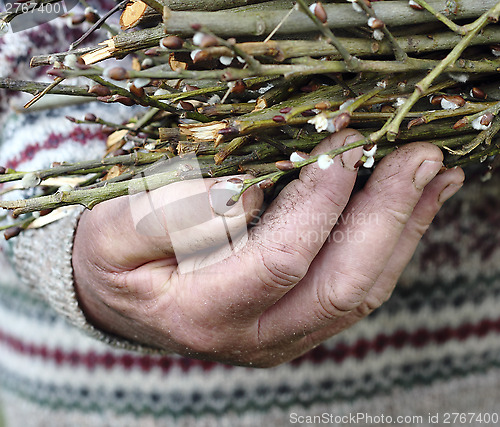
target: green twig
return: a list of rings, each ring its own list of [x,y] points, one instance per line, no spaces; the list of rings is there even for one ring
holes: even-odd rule
[[[494,7],[479,17],[474,23],[471,30],[445,58],[423,79],[416,85],[416,89],[403,105],[399,108],[395,117],[386,128],[387,138],[391,141],[395,140],[399,131],[399,128],[406,115],[422,95],[430,86],[434,80],[452,64],[456,62],[462,53],[469,45],[471,41],[480,30],[489,23],[489,20],[492,15],[498,15],[500,12],[500,3],[497,3]]]
[[[430,13],[432,14],[440,21],[453,31],[459,34],[464,35],[468,34],[466,28],[455,23],[448,18],[424,0],[413,0],[418,4],[424,8]]]
[[[383,22],[384,25],[381,30],[387,38],[394,52],[395,57],[397,61],[401,61],[403,62],[407,60],[408,56],[407,54],[400,45],[396,39]],[[363,10],[368,17],[372,18],[379,19],[372,7],[367,5],[363,0],[356,0],[356,2]]]
[[[367,138],[364,138],[347,145],[334,149],[324,153],[309,157],[309,158],[302,161],[293,163],[293,169],[286,171],[279,170],[275,172],[252,179],[246,180],[244,181],[243,186],[239,194],[232,197],[232,202],[237,202],[243,193],[252,186],[260,183],[266,180],[269,180],[275,183],[282,177],[291,172],[313,163],[317,163],[319,156],[326,155],[333,159],[337,156],[345,152],[358,147],[366,145],[369,142]]]
[[[321,33],[325,36],[327,41],[333,45],[338,50],[345,62],[347,67],[347,71],[357,71],[358,59],[354,56],[352,56],[339,40],[328,27],[321,22],[311,11],[308,6],[305,0],[297,0],[297,4],[299,4],[300,8],[314,23]]]

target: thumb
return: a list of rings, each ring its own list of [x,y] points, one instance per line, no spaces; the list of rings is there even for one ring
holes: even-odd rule
[[[246,235],[247,224],[259,212],[263,199],[263,192],[255,185],[247,190],[236,204],[230,207],[226,206],[227,201],[240,190],[243,180],[252,176],[239,175],[220,178],[198,179],[176,182],[154,190],[112,200],[99,204],[91,211],[86,211],[78,226],[77,235],[85,235],[87,241],[91,241],[93,246],[97,246],[96,255],[107,258],[107,264],[126,270],[132,269],[151,261],[176,257],[179,264],[184,258],[203,253],[204,255],[223,245],[230,246]]]
[[[150,192],[143,192],[138,197],[130,196],[129,200],[136,231],[143,236],[162,237],[166,239],[164,243],[170,243],[168,249],[174,251],[176,255],[183,254],[191,254],[223,244],[228,240],[234,240],[246,231],[248,222],[257,214],[263,201],[262,190],[253,187],[244,193],[238,203],[228,207],[228,202],[232,196],[239,194],[243,184],[243,180],[252,177],[243,175],[220,178],[202,179],[177,182]]]

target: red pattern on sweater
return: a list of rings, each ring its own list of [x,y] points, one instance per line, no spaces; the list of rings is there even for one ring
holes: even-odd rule
[[[455,328],[445,327],[434,330],[423,328],[410,332],[403,330],[398,330],[389,335],[379,334],[373,340],[361,339],[350,345],[343,343],[338,343],[331,349],[321,346],[290,363],[295,366],[299,366],[306,362],[319,363],[330,360],[340,364],[349,358],[363,359],[371,352],[380,353],[392,347],[398,349],[405,347],[416,348],[421,348],[428,345],[441,344],[454,340],[461,341],[474,337],[483,337],[489,333],[500,334],[500,317],[496,319],[484,319],[476,323],[465,323]],[[118,367],[128,370],[139,369],[144,372],[148,372],[154,368],[159,368],[163,373],[167,373],[174,368],[181,368],[185,373],[193,369],[211,370],[217,366],[222,366],[227,369],[232,369],[232,366],[219,364],[214,362],[165,356],[139,355],[129,353],[118,355],[111,352],[99,353],[92,351],[81,353],[74,350],[68,352],[60,348],[51,349],[46,346],[25,342],[11,335],[0,329],[0,343],[14,351],[20,354],[40,358],[47,362],[52,361],[59,365],[82,366],[91,371],[99,367],[110,369]]]
[[[45,140],[38,142],[34,142],[28,145],[15,157],[7,161],[5,167],[11,168],[15,170],[21,164],[31,160],[41,151],[57,149],[63,142],[70,140],[83,146],[96,139],[105,141],[107,135],[102,132],[100,128],[86,129],[78,126],[68,133],[59,133],[51,132]]]

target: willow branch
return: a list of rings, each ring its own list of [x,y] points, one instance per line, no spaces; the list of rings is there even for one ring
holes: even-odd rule
[[[381,29],[389,41],[389,43],[393,49],[396,60],[400,61],[404,61],[408,59],[406,52],[405,52],[391,32],[388,29],[385,23]],[[356,0],[357,3],[363,10],[368,17],[373,18],[379,19],[372,6],[368,6],[363,0]]]
[[[134,194],[147,190],[153,190],[174,182],[191,179],[199,178],[199,171],[185,170],[181,167],[177,169],[136,178],[121,182],[109,182],[105,185],[94,188],[84,189],[77,189],[69,191],[59,191],[50,195],[14,201],[0,201],[0,208],[13,210],[13,215],[17,216],[31,212],[71,205],[81,205],[91,209],[97,204],[117,197]],[[204,177],[213,177],[238,173],[241,164],[260,159],[261,153],[259,152],[225,162],[221,165],[202,165],[200,174]]]
[[[204,106],[199,108],[198,111],[202,114],[208,117],[224,116],[229,115],[240,115],[249,113],[254,110],[256,104],[252,103],[238,103],[234,104],[217,104]]]
[[[341,59],[340,55],[336,48],[324,40],[274,40],[266,42],[246,42],[238,44],[241,49],[254,56],[266,56],[281,62],[286,59],[306,56],[319,57],[328,55],[333,59]],[[430,38],[426,35],[399,36],[395,39],[400,48],[408,53],[417,53],[434,52],[440,50],[451,50],[462,39],[460,35],[449,32],[435,33]],[[351,54],[355,54],[359,57],[368,56],[385,56],[392,53],[393,49],[388,41],[376,42],[372,40],[357,38],[341,38],[339,40]],[[479,34],[471,41],[471,46],[500,43],[500,29],[491,26]],[[212,58],[231,55],[231,50],[221,46],[205,48],[203,52]]]
[[[113,8],[108,11],[93,24],[81,37],[71,44],[69,50],[73,50],[87,38],[95,31],[101,27],[109,17],[121,8],[125,6],[128,0],[122,0],[120,3],[116,4]]]
[[[268,9],[264,11],[237,9],[221,10],[213,12],[199,11],[171,11],[166,22],[167,32],[185,37],[192,36],[194,32],[192,24],[205,26],[220,37],[264,36],[277,26],[289,8],[277,10]],[[120,57],[137,50],[157,46],[159,42],[165,35],[165,28],[163,23],[156,27],[132,32],[121,33],[104,42],[102,46],[97,47],[91,52],[84,55],[86,63],[93,63],[113,56]],[[410,8],[406,2],[395,1],[391,2],[377,2],[373,4],[373,8],[378,17],[388,26],[400,26],[430,22],[435,19],[433,15],[416,11]],[[329,16],[336,16],[326,23],[329,29],[349,28],[366,25],[365,17],[354,11],[349,4],[325,4],[325,10]],[[295,10],[287,21],[283,23],[278,33],[282,36],[286,34],[298,34],[316,31],[318,27],[307,16]],[[484,0],[480,2],[473,0],[462,0],[461,5],[456,14],[456,19],[474,18],[480,15],[489,8],[494,6],[496,2],[492,0]],[[445,11],[446,7],[446,1],[440,0],[435,0],[428,2],[437,10]]]
[[[490,107],[498,105],[496,103],[470,102],[466,102],[466,104],[459,108],[451,110],[437,110],[426,113],[416,116],[421,120],[421,124],[431,123],[431,121],[443,119],[460,116],[468,114],[474,114],[474,117],[476,114],[483,115]],[[415,113],[408,112],[407,117],[415,116]]]
[[[136,103],[153,107],[166,111],[173,113],[178,113],[175,108],[165,103],[161,102],[146,95],[144,95],[141,97],[135,96],[133,93],[126,89],[116,85],[111,82],[100,77],[101,76],[93,75],[89,77],[99,84],[107,87],[111,89],[113,93],[127,97],[135,101]]]
[[[458,159],[455,159],[445,162],[448,167],[462,166],[468,164],[475,162],[480,162],[484,160],[487,156],[494,155],[498,155],[500,152],[500,139],[496,143],[488,147],[482,151],[473,152],[467,156],[462,157]]]
[[[435,10],[433,6],[432,6],[424,0],[414,0],[414,1],[436,17],[440,21],[453,31],[461,35],[466,35],[467,31],[464,27],[460,26],[452,21],[439,11]]]
[[[480,144],[490,145],[493,138],[500,130],[500,120],[497,116],[488,128],[482,131],[470,142],[462,147],[458,150],[448,150],[451,154],[463,156],[468,154],[477,148]]]
[[[66,52],[62,52],[33,56],[30,61],[30,67],[35,67],[49,65],[54,61],[57,61],[62,63],[67,55],[72,54],[76,55],[77,57],[92,51],[96,49],[96,47],[85,47],[77,49],[73,50],[70,50]]]
[[[334,59],[341,59],[341,55],[336,48],[325,40],[271,40],[265,43],[257,41],[238,43],[237,47],[252,56],[266,56],[281,62],[286,59],[307,56],[318,57],[327,55]],[[407,53],[421,53],[452,49],[461,39],[460,35],[449,32],[434,33],[430,39],[427,35],[400,36],[395,39],[398,45]],[[350,54],[354,54],[358,57],[369,56],[381,56],[390,54],[393,50],[390,43],[385,40],[378,42],[372,40],[356,38],[344,38],[340,37],[339,41],[347,49]],[[86,48],[73,51],[36,56],[31,59],[31,67],[49,65],[53,59],[63,63],[65,57],[69,54],[81,55],[99,48]],[[500,43],[500,29],[495,27],[489,27],[479,34],[471,41],[471,46]],[[231,56],[232,50],[224,46],[213,46],[202,50],[211,58],[217,58],[223,56]],[[116,51],[113,55],[119,56],[129,51]]]
[[[30,107],[39,100],[46,94],[48,93],[63,81],[64,81],[64,78],[56,77],[52,83],[51,83],[44,89],[40,92],[36,94],[33,98],[24,105],[24,108],[27,109]]]
[[[305,56],[315,57],[328,55],[335,59],[343,58],[336,48],[325,40],[271,40],[265,43],[257,41],[240,43],[236,46],[251,56],[267,56],[280,61],[290,58]],[[433,34],[431,38],[426,35],[399,36],[394,39],[402,50],[408,53],[421,53],[452,49],[462,39],[459,34],[447,32]],[[350,54],[354,54],[358,57],[390,54],[393,50],[391,43],[385,40],[378,42],[372,40],[355,38],[345,38],[339,37],[339,42],[347,49]],[[31,66],[36,67],[50,64],[54,59],[63,62],[66,55],[73,54],[79,56],[100,49],[96,47],[32,57]],[[471,46],[500,43],[500,29],[492,27],[477,35],[471,42]],[[215,46],[203,49],[209,57],[216,58],[223,56],[231,56],[231,49],[224,46]],[[110,56],[121,56],[134,50],[123,47],[115,51]],[[164,33],[158,33],[158,38],[147,45],[155,45],[164,37]]]
[[[0,79],[0,88],[29,93],[35,95],[45,90],[53,84],[51,83],[44,83],[20,80],[15,80],[8,78]],[[82,96],[95,97],[95,94],[88,93],[88,89],[84,87],[69,85],[64,85],[60,84],[50,89],[49,93],[53,94],[64,95]]]
[[[467,34],[445,58],[417,85],[415,90],[409,99],[399,108],[396,116],[387,127],[387,133],[388,139],[393,141],[396,139],[400,125],[406,115],[421,96],[424,91],[428,89],[432,82],[452,64],[456,62],[462,53],[469,45],[471,41],[480,30],[489,23],[490,16],[500,14],[500,3],[497,4],[478,18],[474,23],[473,29]]]
[[[312,156],[302,161],[297,162],[293,162],[293,167],[291,170],[285,171],[278,170],[267,175],[264,175],[254,179],[245,180],[241,192],[232,198],[233,202],[237,202],[241,196],[248,188],[265,180],[269,180],[273,182],[277,182],[282,177],[293,171],[313,163],[317,162],[319,157],[325,154],[333,159],[337,156],[345,152],[358,147],[366,145],[368,142],[367,138],[362,138],[362,139],[338,148],[336,148],[325,153]]]
[[[264,36],[277,26],[289,8],[280,10],[246,11],[242,9],[235,11],[230,10],[213,12],[172,12],[167,22],[167,32],[187,36],[192,35],[194,31],[190,28],[190,24],[199,24],[207,27],[222,37],[234,37],[247,35]],[[374,10],[377,15],[386,25],[397,26],[430,22],[435,20],[434,16],[411,9],[406,1],[380,2],[373,3]],[[327,24],[330,29],[363,26],[366,22],[365,17],[354,11],[350,4],[323,4],[328,16],[335,16],[335,19],[330,19]],[[296,11],[280,28],[279,34],[294,34],[312,32],[318,28],[306,15]],[[456,15],[456,19],[475,18],[496,4],[495,0],[484,0],[480,2],[473,0],[463,0]],[[429,2],[436,10],[445,11],[447,6],[445,0],[434,0]]]
[[[315,25],[318,30],[326,37],[326,41],[334,46],[338,51],[346,63],[347,67],[352,71],[356,70],[357,58],[352,56],[339,40],[332,32],[328,26],[323,24],[311,11],[308,6],[305,0],[297,0],[297,4],[298,3],[303,13],[305,13],[309,18]]]
[[[227,9],[261,3],[270,2],[270,0],[163,0],[166,5],[171,9],[176,11],[180,10],[185,11],[189,10],[206,11],[211,11]]]
[[[108,157],[101,159],[85,161],[71,164],[63,164],[47,169],[37,171],[35,175],[42,180],[51,177],[60,176],[70,174],[79,173],[86,174],[89,170],[93,170],[108,166],[119,165],[138,165],[149,164],[165,158],[165,153],[151,153],[135,152],[130,154],[112,157]],[[10,182],[20,180],[27,174],[33,172],[12,172],[0,175],[0,183]]]
[[[215,38],[219,44],[227,48],[233,52],[236,56],[240,56],[250,68],[253,72],[259,73],[261,64],[251,55],[250,55],[245,51],[240,48],[236,43],[232,43],[218,36],[207,28],[202,26],[201,31]]]
[[[228,81],[248,78],[257,76],[252,70],[232,68],[217,70],[186,70],[172,71],[166,66],[162,65],[140,71],[128,70],[129,78],[175,79],[220,80]],[[309,58],[297,58],[290,64],[282,64],[262,65],[258,76],[308,76],[306,75],[350,72],[344,61],[322,61]],[[391,61],[361,60],[356,66],[359,71],[364,71],[385,74],[432,70],[442,62],[440,61],[411,58],[404,63],[397,61]],[[475,61],[459,59],[456,63],[442,64],[444,71],[464,73],[481,73],[496,72],[500,66],[500,60],[487,60]],[[60,75],[66,77],[91,76],[100,76],[104,73],[102,68],[97,67],[87,70],[61,70]]]
[[[489,113],[493,115],[493,116],[497,116],[500,112],[500,102],[498,102],[493,105],[475,114],[469,116],[465,116],[462,120],[463,125],[467,125],[478,119],[482,116]]]

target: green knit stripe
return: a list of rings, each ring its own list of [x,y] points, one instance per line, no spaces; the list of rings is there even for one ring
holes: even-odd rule
[[[109,390],[91,390],[74,386],[69,383],[63,387],[40,383],[13,373],[0,372],[2,387],[34,403],[57,410],[101,413],[109,410],[121,414],[131,413],[140,416],[150,415],[156,417],[169,416],[180,417],[191,416],[202,417],[209,414],[222,415],[230,411],[240,414],[253,410],[265,412],[277,407],[284,409],[297,405],[305,407],[321,402],[342,401],[351,401],[362,397],[366,398],[388,392],[396,385],[407,388],[476,373],[486,372],[489,367],[500,367],[500,349],[479,354],[469,354],[458,358],[451,354],[443,355],[435,359],[426,359],[419,362],[393,366],[389,363],[379,372],[375,372],[356,378],[348,378],[337,382],[333,376],[325,375],[321,381],[314,383],[305,378],[298,387],[286,382],[269,385],[262,385],[252,390],[246,389],[243,385],[235,387],[231,392],[216,389],[204,395],[194,390],[189,394],[183,394],[178,391],[144,393],[139,390],[125,392],[119,389]],[[316,367],[327,372],[326,365]],[[335,367],[331,366],[331,371],[335,372]]]

